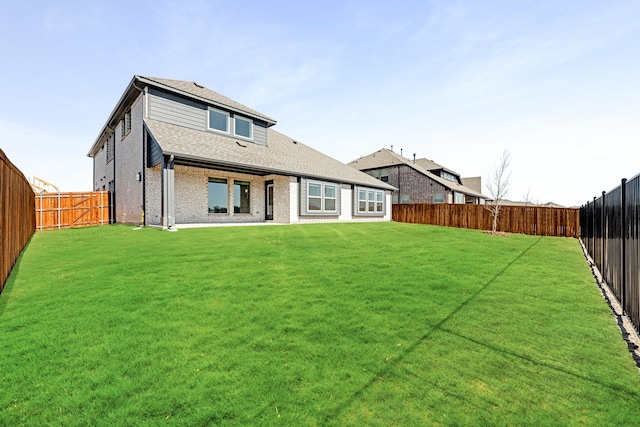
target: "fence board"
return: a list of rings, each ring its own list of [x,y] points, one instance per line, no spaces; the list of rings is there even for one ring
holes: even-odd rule
[[[519,206],[501,206],[499,215],[497,231],[522,234],[550,236],[578,237],[580,228],[580,210],[575,208],[555,208],[532,206],[525,207]],[[393,204],[392,209],[393,221],[402,222],[428,224],[453,227],[486,230],[492,230],[492,216],[486,205],[438,204]]]
[[[36,195],[35,202],[36,229],[41,230],[58,229],[100,225],[109,224],[109,193],[106,191],[98,192],[79,192],[57,193],[44,193]]]
[[[33,209],[34,203],[34,193],[28,181],[20,171],[9,160],[0,148],[0,293],[4,287],[6,281],[18,257],[35,231],[35,218]]]

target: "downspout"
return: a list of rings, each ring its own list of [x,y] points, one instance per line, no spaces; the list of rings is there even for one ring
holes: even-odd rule
[[[110,209],[111,210],[110,215],[110,223],[116,223],[116,193],[117,195],[116,186],[116,140],[115,129],[108,126],[106,127],[112,131],[113,139],[113,145],[112,174],[113,180],[112,197]]]
[[[143,131],[142,162],[141,180],[142,182],[142,211],[141,226],[144,227],[146,226],[146,190],[146,167],[147,157],[146,151],[147,145],[147,131],[143,125],[142,133]]]
[[[174,162],[175,158],[173,154],[171,154],[169,159],[168,166],[171,166],[171,170],[174,172],[171,175],[171,180],[173,191],[168,191],[169,194],[167,195],[168,205],[166,206],[173,207],[168,210],[173,215],[167,217],[169,222],[168,225],[168,229],[171,230],[175,225],[175,209],[174,202],[175,194],[174,196],[175,186],[175,167]]]

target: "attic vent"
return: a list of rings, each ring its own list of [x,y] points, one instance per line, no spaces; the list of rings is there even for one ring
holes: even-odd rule
[[[238,141],[235,141],[237,145],[241,147],[245,147],[245,148],[248,146]]]
[[[200,88],[204,88],[205,87],[201,85],[194,81],[193,83],[196,87]]]

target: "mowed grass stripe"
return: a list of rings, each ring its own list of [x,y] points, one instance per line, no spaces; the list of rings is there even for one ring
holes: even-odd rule
[[[20,260],[0,298],[0,389],[0,424],[21,425],[213,425],[419,425],[626,424],[640,415],[640,377],[585,263],[577,240],[515,235],[505,238],[474,231],[407,224],[379,223],[189,229],[173,233],[119,226],[37,233]]]

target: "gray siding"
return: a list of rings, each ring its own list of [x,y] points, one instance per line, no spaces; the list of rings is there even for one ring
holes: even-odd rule
[[[254,120],[254,135],[253,142],[260,145],[267,146],[267,127],[266,123],[260,122]]]
[[[148,97],[148,118],[200,131],[207,131],[207,121],[208,107],[203,104],[152,88],[150,87]],[[253,119],[253,140],[250,142],[265,146],[267,145],[267,123]],[[231,128],[233,134],[233,121],[232,119]],[[230,111],[232,118],[234,115],[233,111]],[[237,114],[242,117],[247,118],[245,115]],[[233,135],[229,136],[233,139]]]
[[[147,141],[148,141],[147,154],[148,152],[148,167],[153,167],[162,163],[162,149],[152,136],[149,134]]]
[[[192,101],[181,98],[175,95],[161,92],[156,90],[150,89],[148,103],[148,117],[157,120],[176,125],[202,131],[206,131],[206,106]]]

